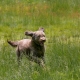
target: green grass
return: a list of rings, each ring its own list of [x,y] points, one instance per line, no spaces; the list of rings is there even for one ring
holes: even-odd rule
[[[15,1],[9,0],[5,1],[0,1],[0,26],[8,26],[12,27],[21,26],[26,26],[30,25],[39,26],[47,26],[56,24],[60,23],[60,19],[74,19],[74,18],[79,20],[79,24],[80,22],[79,16],[80,14],[80,8],[79,10],[80,4],[79,6],[80,2],[79,0],[74,1],[76,0],[70,0],[72,1],[67,0],[63,1],[64,0],[55,0],[57,1],[53,0],[48,1],[46,0],[36,0],[38,1],[32,0],[20,0],[22,1],[15,0],[17,1],[13,0]]]
[[[37,0],[19,0],[21,1],[15,0],[0,0],[0,80],[80,80],[80,26],[80,8],[79,10],[80,5],[80,1],[78,0]],[[46,64],[46,69],[44,69],[36,64],[37,63],[32,62],[32,64],[30,63],[28,59],[23,56],[23,58],[21,62],[21,64],[18,68],[17,60],[16,59],[15,48],[13,48],[7,43],[7,39],[12,40],[19,40],[25,38],[29,38],[24,35],[24,32],[27,30],[33,31],[37,30],[40,26],[44,27],[47,39],[47,40],[45,44],[46,49],[45,56]]]

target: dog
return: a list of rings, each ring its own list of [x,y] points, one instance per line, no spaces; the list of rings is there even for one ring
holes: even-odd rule
[[[22,56],[22,54],[26,55],[26,57],[30,60],[35,62],[38,63],[38,64],[43,66],[45,63],[44,55],[45,51],[44,42],[46,42],[46,37],[45,36],[44,29],[43,28],[39,28],[39,30],[32,32],[34,31],[26,31],[25,34],[26,36],[30,36],[32,38],[30,39],[24,39],[17,41],[13,41],[7,40],[7,41],[11,46],[16,47],[17,58],[18,62],[19,63]]]

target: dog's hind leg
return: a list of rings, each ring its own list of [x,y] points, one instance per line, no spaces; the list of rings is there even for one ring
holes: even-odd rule
[[[21,54],[20,49],[19,51],[19,46],[16,51],[17,55],[18,66],[20,64]]]

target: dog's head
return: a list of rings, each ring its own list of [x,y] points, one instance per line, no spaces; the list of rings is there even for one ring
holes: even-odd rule
[[[26,30],[25,35],[33,37],[32,38],[32,39],[35,43],[40,45],[43,46],[45,41],[46,41],[45,32],[44,34],[44,29],[43,28],[39,28],[39,30],[34,32],[32,31],[27,31]]]

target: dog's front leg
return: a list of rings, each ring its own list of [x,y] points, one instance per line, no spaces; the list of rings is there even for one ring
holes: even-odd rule
[[[43,67],[44,67],[45,64],[44,59],[45,58],[41,58],[34,56],[32,56],[31,59],[33,61]]]

